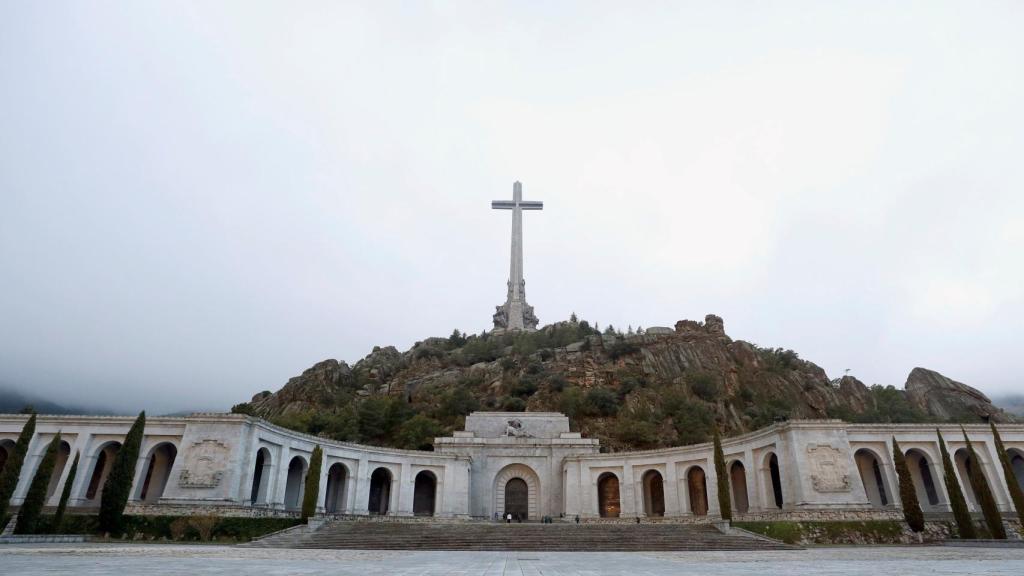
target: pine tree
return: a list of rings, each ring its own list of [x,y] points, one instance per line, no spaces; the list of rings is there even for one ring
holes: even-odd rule
[[[66,479],[57,510],[54,516],[51,531],[56,534],[62,533],[64,517],[74,481],[76,477],[80,454],[76,452],[72,465]]]
[[[46,500],[48,486],[53,472],[58,451],[61,441],[61,435],[59,431],[49,443],[32,479],[29,489],[19,511],[15,528],[15,534],[33,534],[37,532],[41,512]]]
[[[120,536],[123,530],[123,513],[128,501],[131,490],[145,425],[145,414],[143,410],[137,418],[126,435],[124,443],[116,455],[105,483],[103,487],[99,515],[99,527],[101,531]]]
[[[1013,470],[1008,453],[1006,451],[998,431],[995,426],[994,422],[990,422],[991,429],[993,434],[997,453],[1001,463],[1005,479],[1011,499],[1013,503],[1020,522],[1024,526],[1024,494]]]
[[[310,465],[305,481],[304,493],[301,512],[301,517],[303,521],[307,521],[310,517],[315,515],[317,502],[319,494],[319,488],[323,454],[322,449],[317,445],[314,449],[311,456]]]
[[[714,428],[713,444],[714,460],[719,506],[722,519],[727,520],[732,520],[731,499],[729,480],[727,473],[725,460],[718,427],[717,424]]]
[[[895,469],[898,476],[900,498],[905,519],[910,528],[915,532],[922,532],[925,527],[925,520],[905,457],[894,436],[892,442],[893,457],[895,465]]]
[[[943,462],[945,482],[953,514],[958,527],[958,531],[960,539],[977,539],[976,531],[952,462],[940,431],[936,430],[938,437],[939,447]]]
[[[1002,521],[1002,517],[988,482],[983,472],[981,463],[965,430],[962,429],[971,464],[969,472],[970,483],[977,497],[991,536],[996,539],[1006,539],[1006,533]]]
[[[25,424],[13,450],[9,455],[0,477],[0,519],[5,515],[11,499],[17,487],[24,459],[30,442],[35,433],[36,423],[36,414],[33,413]]]

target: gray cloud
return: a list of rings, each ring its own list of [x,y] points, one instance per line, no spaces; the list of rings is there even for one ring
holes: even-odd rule
[[[1024,166],[1017,157],[1024,145],[1022,12],[1014,4],[909,3],[866,10],[856,2],[787,8],[735,3],[628,6],[622,3],[545,6],[469,3],[389,7],[377,3],[281,5],[227,2],[204,6],[25,3],[6,7],[0,33],[0,380],[60,401],[159,410],[226,406],[272,388],[324,357],[355,361],[376,344],[406,346],[425,336],[487,329],[493,306],[504,300],[509,214],[489,211],[489,200],[510,196],[512,180],[523,180],[526,198],[545,200],[545,210],[525,217],[527,293],[543,323],[566,318],[572,310],[603,325],[663,325],[713,312],[723,316],[732,337],[795,349],[836,376],[847,368],[866,381],[901,385],[912,366],[924,365],[993,393],[1020,390],[1013,359],[1024,316]]]

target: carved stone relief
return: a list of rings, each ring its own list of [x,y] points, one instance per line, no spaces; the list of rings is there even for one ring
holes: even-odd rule
[[[179,478],[179,486],[185,488],[214,488],[218,486],[222,479],[230,450],[226,444],[217,440],[206,439],[201,441],[193,443],[186,454],[186,461]]]
[[[815,491],[823,493],[834,492],[846,492],[851,490],[850,479],[843,451],[828,445],[809,444],[807,448],[808,459],[810,466],[812,484]]]

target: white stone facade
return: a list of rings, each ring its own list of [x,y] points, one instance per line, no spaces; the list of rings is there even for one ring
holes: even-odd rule
[[[317,511],[332,514],[496,518],[513,508],[526,519],[563,516],[587,519],[604,516],[677,518],[681,522],[719,515],[711,444],[626,453],[600,453],[598,441],[570,431],[567,417],[553,413],[477,413],[467,416],[465,430],[435,441],[435,452],[397,450],[339,442],[297,433],[248,416],[219,414],[148,418],[132,491],[132,505],[145,511],[223,509],[275,515],[299,510],[312,449],[319,444],[324,452]],[[899,509],[898,484],[892,460],[892,437],[897,439],[906,455],[921,503],[926,512],[949,512],[949,507],[935,425],[852,424],[832,420],[787,422],[723,441],[735,515],[748,518],[894,517]],[[98,505],[107,468],[133,420],[129,417],[39,416],[12,505],[21,503],[48,442],[60,430],[64,443],[50,486],[49,506],[57,504],[75,453],[81,458],[69,505],[84,508]],[[1005,479],[988,425],[965,426],[1000,509],[1012,511],[1007,481],[1024,484],[1024,424],[999,425],[1016,477]],[[959,425],[939,425],[972,510],[979,509],[966,475],[969,466]],[[0,415],[0,459],[9,453],[27,418],[21,415]]]

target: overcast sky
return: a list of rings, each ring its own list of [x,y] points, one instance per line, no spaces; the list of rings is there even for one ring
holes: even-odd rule
[[[721,315],[732,338],[794,349],[836,378],[846,369],[866,382],[902,385],[913,366],[925,366],[994,394],[1023,390],[1018,359],[1024,312],[1024,2],[433,2],[0,2],[0,382],[61,402],[102,405],[121,411],[228,408],[328,357],[355,363],[375,345],[409,346],[423,337],[489,329],[494,306],[504,302],[511,214],[488,209],[490,200],[510,198],[514,179],[523,181],[525,199],[545,201],[545,210],[524,214],[526,295],[544,324],[577,314],[602,326],[671,326],[677,319]]]

